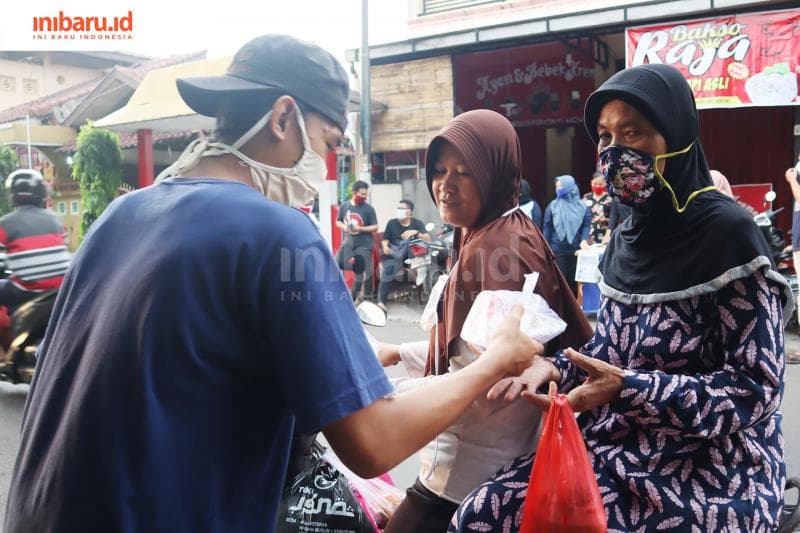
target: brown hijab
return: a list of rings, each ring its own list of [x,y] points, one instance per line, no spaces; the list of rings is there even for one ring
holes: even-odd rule
[[[436,353],[435,330],[431,334],[426,374],[435,374],[437,356],[439,373],[447,372],[449,355],[457,355],[453,350],[467,315],[477,295],[484,290],[521,290],[527,273],[538,272],[540,276],[535,290],[567,324],[566,332],[548,344],[546,354],[561,348],[582,346],[592,336],[592,330],[556,264],[554,254],[533,222],[519,209],[506,213],[517,206],[519,197],[521,152],[519,140],[511,123],[500,114],[489,110],[475,110],[461,114],[450,122],[430,143],[426,156],[426,179],[433,201],[437,203],[432,188],[432,180],[439,149],[443,143],[449,143],[458,150],[471,170],[481,195],[481,211],[475,228],[457,228],[454,237],[454,256],[458,261],[449,278],[438,308],[439,354]]]

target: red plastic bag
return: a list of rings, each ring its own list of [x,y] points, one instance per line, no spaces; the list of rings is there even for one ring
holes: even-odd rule
[[[565,395],[556,395],[551,403],[536,453],[523,510],[523,515],[519,533],[576,533],[580,532],[603,533],[607,532],[607,523],[599,488],[585,445],[574,415]]]

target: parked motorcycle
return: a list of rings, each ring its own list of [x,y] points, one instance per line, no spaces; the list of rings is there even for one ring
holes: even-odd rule
[[[433,222],[425,226],[427,231],[432,237],[431,242],[420,239],[411,240],[412,253],[415,257],[406,261],[410,268],[420,270],[415,277],[418,284],[424,283],[424,298],[421,303],[425,303],[433,287],[441,276],[450,270],[450,261],[453,238],[453,227],[449,225],[444,225],[437,230]]]

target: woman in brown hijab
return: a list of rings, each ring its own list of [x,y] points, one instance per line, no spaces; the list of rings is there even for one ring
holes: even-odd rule
[[[398,392],[416,387],[433,379],[448,379],[442,375],[463,368],[478,357],[460,337],[462,325],[478,293],[484,290],[522,290],[525,274],[539,272],[539,279],[535,289],[568,324],[566,331],[548,345],[545,354],[563,347],[581,345],[590,338],[592,331],[556,264],[554,255],[533,223],[518,207],[520,184],[520,144],[513,125],[500,114],[487,110],[476,110],[459,115],[431,141],[426,158],[426,173],[428,188],[443,220],[456,226],[454,258],[456,262],[438,301],[437,326],[430,329],[430,342],[408,343],[395,347],[383,346],[384,365],[403,360],[410,377],[394,381]],[[501,396],[517,396],[523,387],[537,388],[549,378],[535,362],[521,377],[500,382],[482,399],[475,402],[459,421],[420,452],[421,469],[418,479],[388,525],[386,532],[444,532],[452,515],[463,498],[475,487],[512,459],[535,450],[541,412],[522,399],[506,403]]]

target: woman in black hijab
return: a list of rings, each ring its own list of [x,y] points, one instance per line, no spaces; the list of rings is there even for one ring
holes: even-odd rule
[[[594,337],[578,351],[568,349],[551,359],[560,374],[559,390],[566,392],[576,412],[600,487],[610,531],[664,530],[687,531],[769,531],[777,529],[785,479],[780,411],[784,369],[783,320],[793,304],[787,282],[773,269],[768,248],[751,217],[729,198],[715,190],[698,136],[698,116],[690,88],[678,70],[664,65],[647,65],[618,72],[588,98],[585,114],[586,130],[596,143],[609,192],[632,209],[632,215],[612,237],[601,265],[603,300]],[[526,481],[530,474],[531,458],[521,458],[469,496],[455,515],[452,530],[468,531],[482,521],[500,528],[519,522],[521,498],[504,498],[509,481]],[[533,402],[547,408],[548,396],[524,393]]]

